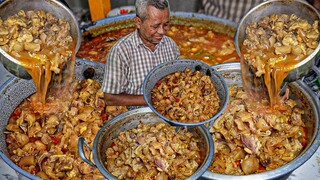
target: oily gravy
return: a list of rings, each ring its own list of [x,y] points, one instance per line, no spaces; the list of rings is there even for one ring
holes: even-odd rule
[[[43,11],[28,11],[20,10],[17,14],[10,16],[5,20],[0,19],[0,47],[13,57],[18,60],[20,64],[26,69],[31,76],[37,89],[37,95],[34,99],[34,103],[39,105],[39,103],[43,105],[45,104],[46,96],[49,87],[56,83],[60,86],[64,75],[66,79],[65,83],[68,84],[71,80],[73,74],[73,70],[75,58],[75,43],[70,32],[70,24],[65,20],[56,18],[50,13]],[[66,66],[68,74],[62,74]]]
[[[250,94],[254,94],[253,90],[260,88],[265,85],[270,103],[272,106],[279,102],[279,94],[283,81],[291,70],[295,69],[297,64],[303,60],[312,53],[319,44],[318,40],[319,36],[318,25],[318,20],[311,24],[306,20],[298,17],[294,14],[289,15],[285,14],[273,14],[262,19],[261,21],[250,24],[246,29],[246,37],[241,46],[240,45],[242,56],[242,67],[244,84],[247,85],[246,89],[251,90]],[[252,78],[246,78],[248,73],[252,73]],[[255,97],[264,97],[259,94]],[[247,86],[253,86],[252,88]],[[247,82],[251,80],[252,82]]]
[[[202,61],[209,65],[211,65],[229,62],[240,62],[240,59],[236,52],[233,40],[233,36],[235,32],[235,28],[230,26],[225,25],[216,21],[202,19],[173,16],[170,19],[170,29],[167,31],[166,35],[172,38],[178,45],[180,52],[180,58],[192,59]],[[113,45],[121,38],[132,32],[136,29],[135,23],[133,19],[127,19],[98,26],[83,33],[83,39],[79,50],[76,55],[78,58],[82,58],[98,62],[105,63],[108,52]]]

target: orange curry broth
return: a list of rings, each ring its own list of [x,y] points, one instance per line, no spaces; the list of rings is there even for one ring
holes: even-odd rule
[[[233,37],[223,34],[214,32],[210,30],[200,27],[194,27],[192,28],[188,26],[178,25],[174,25],[179,31],[173,34],[166,34],[170,37],[176,42],[179,47],[181,58],[187,58],[201,61],[211,65],[229,62],[239,62],[240,59],[235,49],[230,53],[218,53],[223,48],[221,48],[226,41],[232,42],[232,47],[229,49],[234,48],[233,41],[234,43]],[[188,47],[185,44],[191,43]],[[201,39],[202,36],[205,39]],[[216,51],[212,51],[213,48]]]
[[[274,47],[270,47],[270,49],[262,51],[265,56],[260,57],[261,62],[262,60],[263,67],[265,71],[265,74],[263,74],[263,82],[266,87],[268,92],[268,96],[270,103],[271,106],[273,106],[280,102],[280,97],[279,93],[281,89],[282,84],[284,80],[291,70],[293,70],[299,62],[307,57],[308,55],[303,56],[300,60],[295,60],[296,56],[292,54],[288,54],[286,60],[280,61],[274,64],[274,67],[270,67],[268,60],[271,58],[275,58],[279,56],[273,53],[275,48]],[[257,87],[259,86],[258,82],[260,77],[253,76],[254,85]],[[242,54],[250,54],[250,53],[242,44],[241,47]],[[244,82],[245,86],[246,85],[247,87],[250,82]],[[243,78],[244,81],[245,81],[249,80],[247,78]],[[263,94],[259,97],[263,98]],[[250,90],[249,86],[247,89]],[[252,93],[251,91],[250,94]]]
[[[35,57],[30,57],[27,51],[23,51],[19,52],[20,57],[17,57],[10,53],[10,55],[17,59],[21,65],[25,68],[30,75],[36,87],[36,97],[33,102],[35,107],[39,107],[40,112],[41,111],[41,107],[45,105],[47,93],[51,84],[57,74],[57,84],[60,88],[63,76],[65,75],[62,73],[64,63],[60,64],[59,63],[60,73],[56,74],[52,72],[51,68],[53,65],[55,59],[56,53],[50,53],[51,47],[44,46],[41,51],[36,53]],[[66,77],[65,82],[65,86],[67,87],[71,81],[73,77],[74,68],[75,60],[75,46],[74,42],[69,44],[68,50],[73,50],[72,53],[71,59],[67,61]],[[65,56],[66,50],[61,50],[63,51],[59,52],[62,56]],[[47,58],[41,56],[46,54]]]
[[[221,26],[218,22],[189,19],[176,19],[174,18],[166,35],[172,38],[178,45],[180,52],[181,58],[187,58],[201,61],[211,65],[229,62],[240,62],[240,58],[234,48],[232,27]],[[105,27],[103,26],[92,29],[83,33],[83,39],[81,43],[81,46],[76,56],[82,58],[102,63],[105,63],[107,54],[110,49],[119,39],[132,32],[137,28],[130,20],[122,21],[112,23]],[[229,53],[218,53],[222,48],[223,43],[230,40],[230,47],[226,47],[229,51]],[[202,23],[206,25],[198,25]],[[218,31],[214,31],[216,27]],[[215,52],[211,50],[215,48]],[[180,25],[184,23],[187,25]]]

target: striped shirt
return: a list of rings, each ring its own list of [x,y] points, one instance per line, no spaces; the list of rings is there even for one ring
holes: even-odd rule
[[[124,37],[117,42],[110,50],[107,57],[105,69],[104,79],[102,85],[102,91],[111,94],[119,94],[123,93],[127,94],[142,95],[142,87],[145,76],[147,75],[149,71],[159,64],[168,61],[179,59],[180,53],[177,45],[171,38],[167,36],[163,36],[162,40],[156,45],[154,53],[142,42],[142,41],[138,34],[138,30],[135,31]]]
[[[245,14],[252,8],[266,0],[202,0],[202,8],[199,12],[210,15],[225,19],[228,19],[237,23],[238,23]]]

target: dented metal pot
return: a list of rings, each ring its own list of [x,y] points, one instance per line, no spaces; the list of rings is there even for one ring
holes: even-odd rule
[[[140,122],[147,123],[166,122],[158,116],[152,112],[150,108],[146,107],[129,111],[121,114],[104,124],[97,134],[94,140],[93,147],[89,147],[88,142],[87,144],[83,137],[79,139],[78,148],[80,156],[83,160],[92,166],[98,168],[101,173],[109,180],[118,179],[110,173],[107,169],[105,164],[106,158],[106,149],[111,146],[114,138],[118,136],[120,132],[129,130],[136,127]],[[202,162],[199,166],[198,170],[189,177],[190,180],[199,178],[207,169],[211,164],[213,158],[214,152],[214,147],[212,138],[209,132],[206,127],[203,125],[192,128],[188,128],[188,131],[192,132],[194,136],[199,139],[198,146],[201,151],[200,154],[203,158]],[[88,146],[92,151],[94,162],[91,161],[85,157],[84,152],[84,145]]]
[[[319,108],[320,110],[320,103],[314,92],[313,92],[303,81],[299,80],[288,84],[288,88],[290,89],[290,98],[296,101],[298,106],[304,109],[305,113],[302,118],[303,119],[307,129],[307,134],[308,140],[306,148],[293,160],[287,164],[276,169],[257,174],[253,174],[240,176],[220,174],[207,170],[202,177],[206,179],[238,179],[236,180],[243,179],[245,180],[250,179],[287,179],[291,173],[302,165],[312,157],[319,147],[320,143],[320,129],[319,125],[320,115]],[[242,87],[242,83],[240,63],[227,63],[214,66],[224,77],[227,84],[235,86]]]
[[[71,35],[74,40],[76,45],[75,52],[77,52],[80,47],[82,38],[78,22],[71,10],[62,3],[57,0],[6,0],[0,4],[0,16],[3,21],[7,19],[8,17],[18,13],[21,10],[29,11],[30,10],[35,10],[33,11],[41,10],[49,12],[59,19],[63,19],[70,23],[70,27]],[[7,70],[12,74],[18,77],[25,79],[31,79],[30,75],[24,67],[20,65],[19,61],[10,55],[0,47],[0,61]]]

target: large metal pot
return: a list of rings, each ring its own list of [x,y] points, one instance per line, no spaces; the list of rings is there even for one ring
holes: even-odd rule
[[[186,18],[200,20],[207,20],[211,21],[215,23],[215,27],[210,27],[212,28],[217,32],[219,32],[232,35],[231,34],[235,33],[237,25],[235,22],[229,20],[203,14],[198,13],[182,12],[176,11],[178,12],[170,12],[171,17]],[[124,15],[114,16],[110,18],[104,18],[93,22],[82,28],[85,31],[92,31],[93,35],[97,35],[101,33],[107,32],[115,28],[124,28],[127,26],[125,25],[120,26],[116,27],[109,27],[108,25],[112,24],[113,25],[112,23],[117,22],[128,20],[130,20],[130,22],[126,25],[130,26],[128,27],[135,26],[135,21],[134,23],[133,19],[135,16],[135,14],[126,14]],[[170,23],[175,24],[177,23],[174,18],[172,22],[171,20]],[[102,29],[100,28],[104,28],[104,26],[108,26],[107,27],[107,29]],[[201,23],[197,25],[202,25]]]
[[[289,14],[287,15],[295,14],[299,17],[308,21],[309,24],[313,24],[313,22],[320,19],[320,15],[318,11],[311,5],[307,2],[303,0],[269,0],[258,5],[250,10],[241,20],[237,28],[237,31],[235,35],[235,45],[237,53],[241,57],[240,47],[246,37],[246,27],[252,23],[257,22],[261,20],[265,17],[274,14]],[[320,42],[314,51],[314,52],[302,61],[297,64],[295,69],[291,70],[287,76],[284,80],[286,82],[290,82],[294,81],[303,77],[312,69],[317,70],[317,67],[314,68],[315,61],[318,59],[317,55],[320,49]],[[246,72],[248,73],[248,78],[250,78],[250,72]],[[318,30],[320,31],[320,26],[318,26]]]
[[[227,175],[215,173],[210,171],[206,171],[202,177],[206,179],[271,179],[287,179],[294,170],[298,168],[308,160],[310,159],[312,155],[316,152],[319,147],[320,143],[320,125],[319,127],[320,119],[320,103],[314,92],[302,81],[298,79],[298,81],[287,84],[290,90],[290,98],[291,98],[298,102],[298,106],[305,110],[305,113],[303,118],[307,128],[308,143],[305,149],[301,152],[299,156],[287,164],[276,169],[262,173],[240,176]],[[241,70],[240,63],[228,63],[214,66],[225,78],[227,84],[242,87]]]
[[[105,18],[83,26],[83,40],[82,45],[76,56],[94,61],[105,63],[106,61],[105,57],[114,43],[122,37],[132,32],[136,29],[136,25],[134,21],[135,14],[125,14],[127,15],[114,16],[109,18]],[[203,14],[186,12],[170,12],[170,24],[178,29],[177,33],[183,34],[194,30],[186,30],[187,27],[203,28],[203,30],[225,35],[229,37],[228,40],[232,40],[236,31],[237,24],[234,22],[216,17]],[[193,35],[181,41],[180,36],[175,36],[172,32],[167,35],[177,41],[178,45],[181,45],[180,49],[185,49],[180,53],[181,57],[191,59],[199,60],[207,63],[211,65],[225,61],[238,61],[240,60],[234,49],[231,55],[221,59],[219,58],[212,58],[215,56],[209,49],[205,50],[201,48],[195,53],[188,52],[183,45],[185,43],[189,43],[195,39],[200,38]],[[91,44],[95,44],[97,41],[102,43],[93,49]],[[204,59],[204,54],[207,54],[209,59]],[[189,48],[197,46],[190,44]],[[200,43],[205,45],[205,42]],[[198,45],[200,42],[196,42]],[[193,49],[197,51],[197,48]]]
[[[6,0],[0,4],[0,17],[5,21],[8,17],[13,15],[17,13],[21,10],[29,11],[30,10],[43,10],[52,13],[56,18],[63,19],[70,23],[70,28],[71,34],[73,38],[76,43],[76,53],[80,47],[82,38],[81,34],[77,20],[73,14],[70,9],[69,9],[62,3],[57,0]],[[24,67],[19,64],[19,61],[11,56],[0,47],[0,60],[3,64],[3,65],[9,72],[18,77],[26,79],[31,79],[31,77]]]
[[[214,173],[210,171],[206,171],[202,176],[203,178],[210,179],[274,179],[287,177],[293,171],[306,162],[318,149],[320,142],[319,124],[320,118],[319,110],[320,108],[320,104],[318,99],[310,88],[300,80],[299,81],[293,82],[288,85],[291,92],[291,98],[296,99],[306,112],[304,117],[308,130],[308,145],[298,157],[286,165],[274,170],[263,173],[243,176],[233,176]],[[1,129],[0,138],[0,157],[12,168],[19,173],[31,179],[39,179],[39,178],[23,170],[12,162],[9,158],[5,141],[5,135],[3,132],[13,111],[20,103],[24,99],[36,91],[32,81],[28,80],[20,79],[16,77],[12,77],[0,87],[0,125]],[[228,63],[215,66],[216,70],[220,72],[225,79],[228,85],[233,85],[242,86],[240,63]],[[84,79],[83,72],[89,67],[94,68],[96,73],[93,78],[101,83],[104,71],[103,64],[77,59],[76,63],[75,74],[79,79]]]
[[[19,167],[10,160],[8,155],[5,137],[4,131],[6,127],[8,121],[13,111],[24,99],[28,97],[32,94],[36,92],[35,86],[32,80],[28,80],[22,79],[15,77],[10,77],[0,88],[0,126],[1,130],[0,135],[0,156],[4,161],[6,163],[12,168],[20,174],[28,178],[35,180],[36,179],[41,179],[25,171]],[[86,74],[85,76],[84,72],[89,68],[95,69],[95,72],[91,78],[101,83],[102,83],[104,71],[104,64],[89,61],[80,59],[77,59],[75,65],[75,70],[74,75],[80,80],[85,79]]]
[[[94,167],[97,167],[102,174],[109,180],[116,180],[117,178],[110,173],[107,169],[105,164],[106,158],[106,150],[111,144],[113,139],[118,136],[121,131],[129,130],[136,127],[140,122],[147,123],[166,122],[158,116],[152,112],[150,108],[146,107],[129,111],[121,114],[104,124],[95,137],[94,142],[92,149],[93,159],[94,157],[94,163],[85,157],[84,152],[83,145],[88,145],[84,139],[80,137],[78,145],[79,153],[82,159],[86,162]],[[205,126],[201,125],[193,128],[188,128],[188,131],[192,132],[195,136],[199,138],[198,146],[199,146],[201,151],[200,153],[204,158],[202,163],[194,174],[187,179],[191,180],[199,178],[207,169],[211,164],[212,158],[213,160],[214,147],[212,138],[209,132]]]

